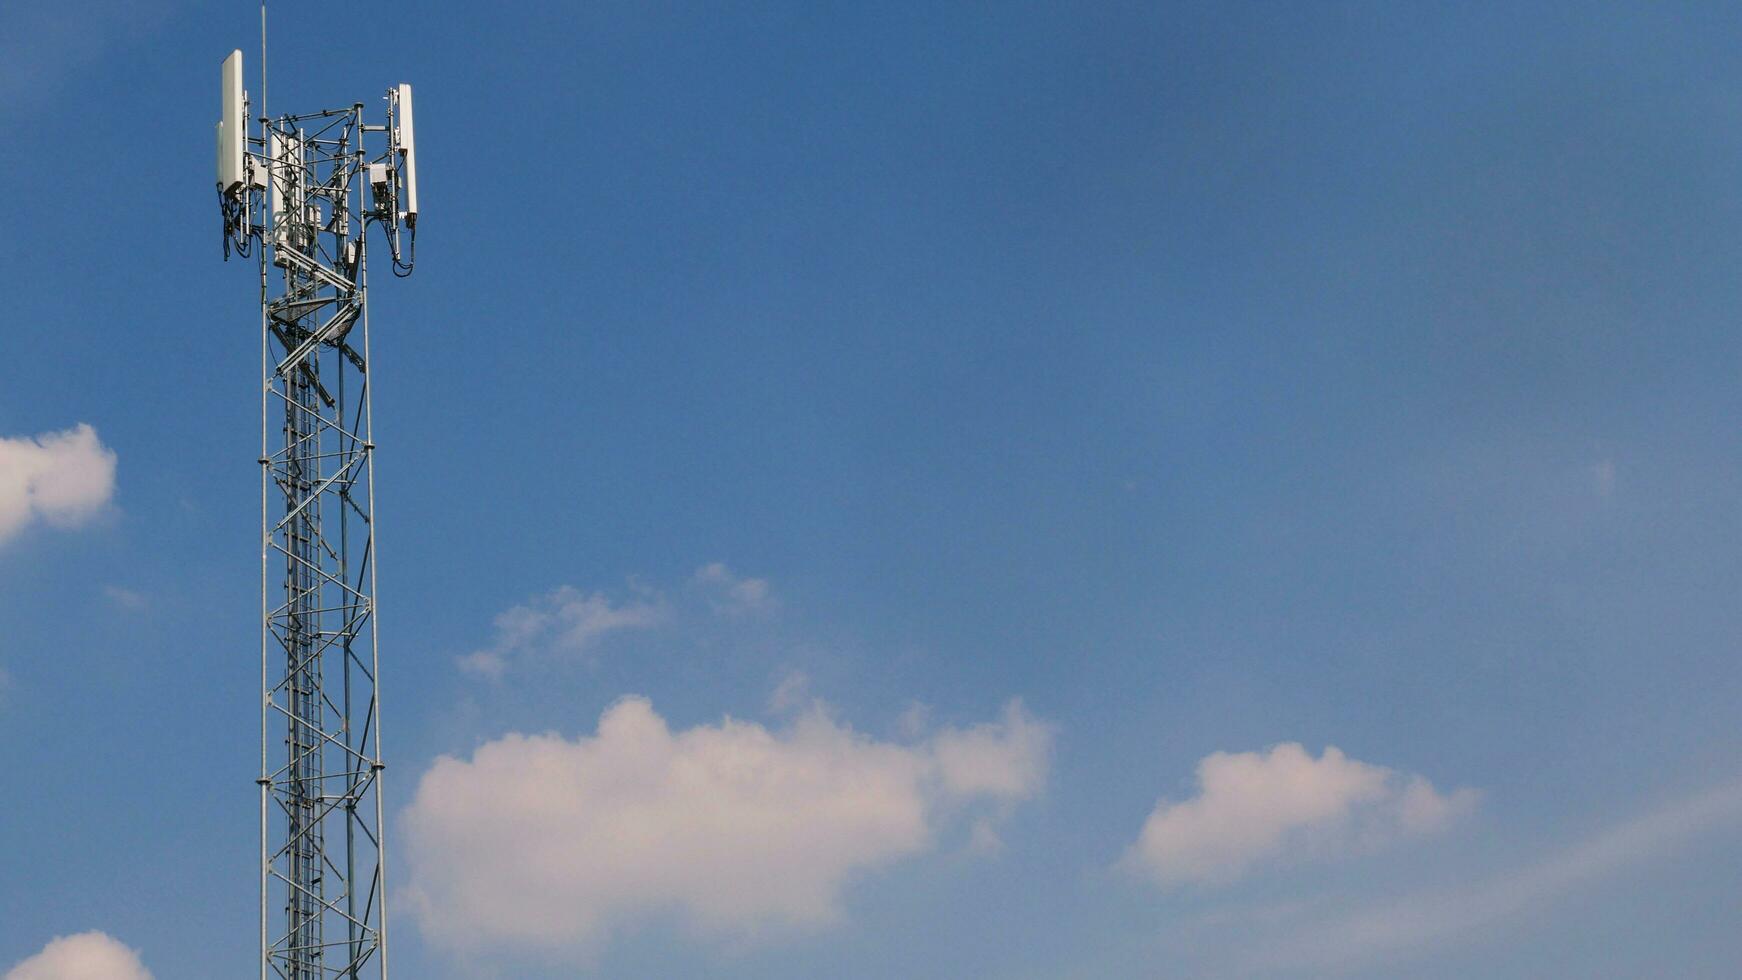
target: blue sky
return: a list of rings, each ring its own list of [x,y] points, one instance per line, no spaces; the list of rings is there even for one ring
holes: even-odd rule
[[[1742,308],[1742,15],[1719,5],[1375,4],[422,5],[393,19],[321,2],[301,9],[348,26],[328,42],[272,12],[271,110],[349,105],[404,79],[416,85],[423,231],[416,277],[377,285],[372,308],[395,971],[418,977],[1730,976],[1741,953],[1742,743],[1735,726],[1742,539],[1735,310]],[[219,60],[241,46],[254,81],[259,11],[240,5],[93,2],[0,11],[0,338],[0,970],[37,956],[54,937],[101,930],[161,978],[244,976],[254,943],[258,321],[251,263],[222,262],[210,170]],[[438,806],[513,775],[485,764],[539,734],[583,789],[572,802],[587,819],[613,802],[587,775],[613,758],[605,713],[666,725],[673,759],[757,758],[772,773],[833,757],[851,785],[799,780],[821,808],[875,782],[905,816],[806,841],[816,901],[776,893],[789,875],[719,858],[715,795],[665,797],[694,860],[656,876],[585,819],[537,841],[575,850],[585,881],[492,881],[556,923],[524,941],[411,913],[454,868],[494,868]],[[70,458],[96,499],[50,495],[40,477]],[[737,852],[788,857],[760,825],[734,829]],[[481,826],[513,844],[515,815],[492,812]],[[515,608],[539,628],[504,646]],[[489,650],[506,656],[498,673],[465,666]]]

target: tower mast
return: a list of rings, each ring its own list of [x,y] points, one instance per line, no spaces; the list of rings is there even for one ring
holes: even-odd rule
[[[218,180],[226,249],[258,261],[261,292],[261,556],[260,977],[287,980],[386,978],[387,962],[376,568],[373,429],[367,292],[369,229],[378,228],[396,275],[410,274],[416,215],[410,86],[388,90],[384,124],[367,123],[363,104],[256,120],[259,136],[250,136],[240,50],[223,63],[224,117],[218,125]]]

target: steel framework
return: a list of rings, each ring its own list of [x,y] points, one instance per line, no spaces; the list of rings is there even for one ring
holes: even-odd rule
[[[410,151],[401,145],[400,123],[409,132],[409,89],[389,90],[386,125],[366,125],[363,104],[304,115],[260,116],[258,137],[249,136],[242,180],[222,192],[226,247],[258,259],[261,312],[261,701],[259,798],[260,977],[293,980],[387,977],[387,927],[383,825],[373,440],[367,290],[368,229],[374,224],[384,229],[396,274],[410,272],[400,253],[401,224],[413,229],[416,218],[399,210]]]

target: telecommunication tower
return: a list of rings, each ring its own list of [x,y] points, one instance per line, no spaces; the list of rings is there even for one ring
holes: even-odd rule
[[[386,978],[388,972],[376,590],[376,539],[366,261],[371,227],[380,232],[396,275],[409,275],[414,258],[417,197],[411,87],[401,84],[387,90],[382,121],[370,122],[362,103],[305,114],[270,117],[243,90],[242,53],[237,49],[222,64],[222,116],[217,128],[217,183],[223,220],[224,252],[258,259],[261,311],[261,760],[259,780],[260,977],[293,980]]]

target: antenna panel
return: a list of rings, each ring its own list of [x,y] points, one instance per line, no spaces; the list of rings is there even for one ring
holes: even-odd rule
[[[218,171],[218,188],[228,194],[238,188],[244,179],[244,148],[246,136],[245,103],[242,79],[242,52],[237,48],[223,62],[221,74],[222,98],[222,115],[219,128]]]
[[[402,155],[402,171],[405,188],[405,216],[407,224],[414,226],[418,209],[414,141],[414,127],[411,85],[402,82],[397,88],[397,147]]]
[[[275,179],[269,180],[270,209],[275,225],[282,220],[285,213],[283,182],[290,179],[288,169],[291,163],[288,146],[289,141],[275,128],[269,128],[267,136],[267,153],[270,167]]]

